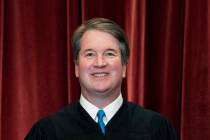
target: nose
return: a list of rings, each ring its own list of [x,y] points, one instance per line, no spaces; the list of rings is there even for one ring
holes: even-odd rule
[[[103,67],[107,65],[107,63],[103,56],[97,56],[95,61],[94,66],[99,67]]]

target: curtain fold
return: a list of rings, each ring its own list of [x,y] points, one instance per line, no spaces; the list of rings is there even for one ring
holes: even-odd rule
[[[2,82],[3,68],[3,38],[4,22],[4,1],[2,0],[0,0],[0,140],[2,137],[2,120],[1,122],[2,118],[2,86],[3,80]]]
[[[21,140],[34,122],[46,115],[57,110],[68,103],[67,96],[68,98],[67,89],[67,71],[66,36],[66,5],[65,1],[47,0],[44,1],[40,0],[6,0],[4,7],[4,23],[3,57],[3,74],[1,82],[2,82],[2,91],[1,96],[2,100],[1,104],[2,114],[1,116],[2,140]]]
[[[130,1],[126,0],[91,0],[91,2],[86,0],[68,0],[64,1],[50,0],[0,0],[0,97],[0,140],[22,140],[32,125],[36,121],[52,112],[55,112],[64,106],[77,100],[80,95],[80,90],[79,83],[74,73],[74,64],[72,60],[71,37],[76,27],[86,20],[91,18],[98,17],[110,18],[120,25],[124,29],[128,36],[130,46],[131,54],[130,60],[127,69],[127,77],[123,82],[122,93],[125,98],[149,109],[159,112],[165,116],[175,127],[182,140],[210,139],[210,104],[209,106],[210,99],[210,50],[209,46],[210,42],[210,3],[206,0],[201,1],[191,0],[173,0],[169,1],[165,0],[134,0]]]
[[[210,80],[209,76],[210,70],[210,46],[209,48],[210,40],[209,35],[210,31],[209,26],[210,20],[210,16],[209,9],[210,5],[209,1],[194,1],[186,0],[185,18],[184,33],[184,42],[183,67],[182,100],[182,116],[181,139],[210,139],[210,132],[209,134],[210,128],[209,126],[210,122],[210,103],[209,105],[210,99]]]
[[[147,12],[146,35],[145,62],[145,106],[152,109],[162,113],[170,119],[176,127],[178,130],[180,126],[180,114],[181,110],[180,106],[181,96],[182,69],[183,45],[183,36],[184,14],[184,2],[180,0],[181,1],[169,1],[165,0],[160,2],[156,1],[147,2]]]
[[[80,95],[80,92],[79,83],[75,76],[74,69],[73,57],[72,53],[71,44],[71,38],[74,31],[77,27],[79,25],[82,23],[81,16],[81,1],[70,0],[66,2],[67,12],[67,18],[66,16],[67,22],[67,53],[67,72],[68,84],[68,102],[72,102],[78,99]]]
[[[130,56],[130,60],[128,65],[127,78],[127,95],[128,93],[127,97],[129,101],[134,101],[139,104],[144,105],[145,89],[145,60],[145,55],[146,35],[146,2],[145,0],[139,1],[140,0],[135,0],[131,2],[127,1],[126,5],[126,9],[125,24],[126,24],[125,29],[127,32],[129,40],[130,50],[131,54]],[[131,81],[135,81],[135,83],[133,82]]]

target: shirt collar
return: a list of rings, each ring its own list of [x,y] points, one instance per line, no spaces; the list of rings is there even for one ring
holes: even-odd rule
[[[103,109],[106,115],[104,118],[104,123],[107,124],[116,113],[119,109],[121,106],[123,102],[123,99],[121,93],[115,100],[104,108]],[[97,114],[97,113],[100,108],[97,107],[90,102],[81,94],[80,99],[79,101],[81,105],[87,112],[91,117],[93,120],[97,122],[98,121]]]

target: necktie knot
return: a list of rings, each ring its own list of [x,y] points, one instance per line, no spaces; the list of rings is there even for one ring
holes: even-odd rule
[[[105,125],[103,121],[103,117],[105,116],[105,112],[103,110],[99,110],[97,114],[98,120],[98,124],[101,129],[102,133],[105,134]]]
[[[103,110],[99,110],[97,114],[97,116],[99,119],[103,119],[104,115],[105,117],[105,112]]]

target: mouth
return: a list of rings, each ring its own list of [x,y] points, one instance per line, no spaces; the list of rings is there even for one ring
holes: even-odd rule
[[[98,72],[90,74],[94,77],[98,78],[103,77],[105,77],[109,75],[109,73],[105,72]]]

